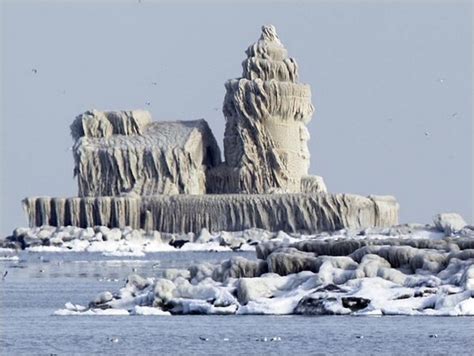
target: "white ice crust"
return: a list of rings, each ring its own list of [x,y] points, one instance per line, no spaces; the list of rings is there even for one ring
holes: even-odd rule
[[[258,260],[248,260],[238,255],[218,264],[204,263],[192,266],[186,270],[167,269],[163,275],[143,277],[136,274],[130,275],[124,287],[115,293],[105,292],[95,297],[88,306],[80,306],[70,303],[55,313],[59,315],[134,315],[207,314],[280,314],[331,315],[435,315],[458,316],[474,315],[474,229],[466,228],[459,234],[451,236],[432,227],[417,225],[403,225],[384,230],[356,232],[345,231],[329,234],[291,236],[283,232],[276,234],[254,230],[251,234],[264,236],[256,247]],[[204,230],[196,240],[202,243],[213,243],[214,236]],[[238,238],[233,234],[222,232],[218,235],[221,240]]]
[[[312,234],[288,233],[283,231],[273,232],[261,229],[254,228],[242,231],[228,231],[210,232],[204,228],[198,233],[166,233],[126,227],[122,229],[102,226],[83,228],[72,226],[64,226],[60,227],[48,226],[15,229],[12,235],[0,241],[0,255],[5,251],[13,251],[12,249],[25,249],[31,252],[97,252],[107,256],[143,256],[147,253],[171,251],[255,251],[255,247],[259,244],[262,251],[272,248],[273,244],[267,245],[262,243],[270,241],[274,244],[279,243],[294,243],[310,240],[324,241],[328,239],[334,241],[350,238],[354,240],[371,239],[417,239],[440,240],[450,235],[432,226],[414,225],[402,225],[387,228],[349,229]],[[2,259],[10,259],[15,257],[4,255]]]

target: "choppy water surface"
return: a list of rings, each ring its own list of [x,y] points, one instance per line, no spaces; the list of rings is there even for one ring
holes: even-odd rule
[[[53,312],[61,307],[68,301],[85,305],[98,293],[108,289],[113,292],[122,286],[128,274],[135,272],[145,276],[158,276],[164,268],[182,268],[197,262],[208,261],[216,262],[237,254],[235,253],[187,252],[150,254],[143,258],[105,257],[99,254],[69,253],[21,253],[19,261],[0,261],[0,273],[9,272],[0,284],[2,293],[0,319],[0,348],[5,355],[31,354],[84,354],[99,353],[122,354],[194,354],[199,355],[231,353],[238,354],[371,354],[379,353],[400,354],[474,354],[474,318],[464,317],[364,317],[242,316],[52,316]],[[252,259],[253,253],[238,253]]]

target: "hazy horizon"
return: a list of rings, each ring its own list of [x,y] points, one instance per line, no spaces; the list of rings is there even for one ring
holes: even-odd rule
[[[274,24],[284,45],[299,64],[300,81],[311,85],[315,113],[309,125],[311,161],[310,173],[323,176],[330,192],[394,195],[400,203],[400,221],[429,223],[434,213],[456,211],[473,224],[472,83],[472,3],[301,3],[296,6],[289,3],[210,3],[188,4],[152,3],[144,0],[113,3],[52,3],[2,2],[2,11],[1,199],[0,232],[3,237],[18,226],[27,226],[27,221],[21,207],[21,199],[27,196],[73,196],[77,194],[77,184],[73,177],[72,141],[68,129],[75,116],[92,108],[121,110],[148,109],[155,120],[189,120],[203,118],[208,121],[221,148],[225,121],[221,109],[225,91],[224,81],[241,75],[245,49],[259,37],[261,24]]]

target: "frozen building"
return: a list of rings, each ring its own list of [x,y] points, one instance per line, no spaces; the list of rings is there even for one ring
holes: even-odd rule
[[[64,198],[36,197],[24,199],[24,204],[31,225],[74,225],[83,227],[101,225],[173,232],[195,231],[205,228],[212,230],[241,230],[254,227],[270,230],[301,231],[316,231],[393,225],[398,222],[398,204],[394,197],[360,196],[349,194],[329,194],[321,177],[309,175],[310,156],[307,144],[310,136],[306,126],[314,113],[310,85],[298,83],[298,64],[288,54],[272,25],[263,26],[260,38],[247,49],[241,78],[227,80],[223,111],[226,120],[223,158],[210,128],[205,120],[163,122],[153,121],[148,111],[89,111],[78,116],[70,127],[73,139],[74,171],[78,181],[78,197]]]

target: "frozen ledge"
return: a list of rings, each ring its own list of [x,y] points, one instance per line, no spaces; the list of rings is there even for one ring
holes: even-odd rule
[[[183,233],[200,231],[203,227],[211,231],[239,231],[252,228],[259,228],[271,231],[302,232],[310,232],[333,231],[345,228],[352,229],[374,227],[386,227],[398,224],[399,205],[393,196],[373,196],[365,197],[349,194],[237,194],[235,195],[198,195],[103,197],[79,197],[65,198],[35,197],[23,199],[23,204],[27,214],[30,226],[73,226],[84,227],[103,226],[123,228],[129,226],[135,229],[154,230],[173,233]]]

